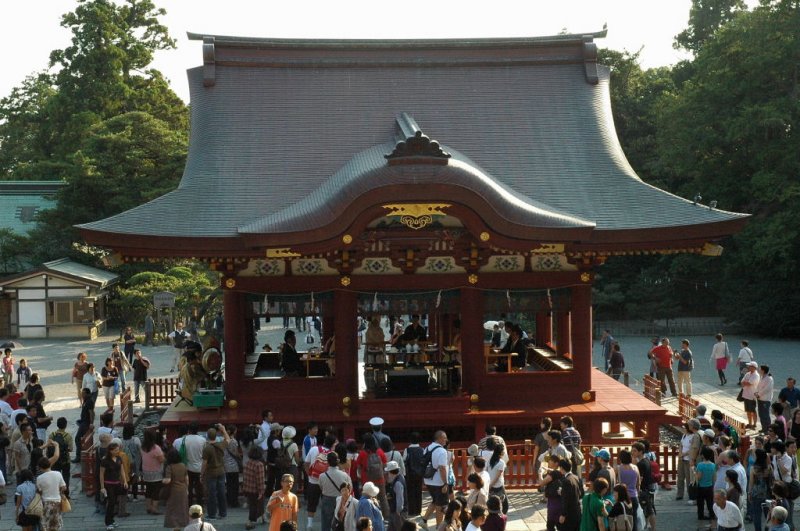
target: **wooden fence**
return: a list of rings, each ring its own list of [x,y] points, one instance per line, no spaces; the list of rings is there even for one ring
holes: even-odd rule
[[[678,398],[678,408],[679,414],[684,422],[696,417],[696,407],[701,404],[699,401],[688,396],[682,393],[679,393]]]
[[[644,391],[643,392],[644,397],[655,403],[660,406],[661,404],[661,386],[659,380],[653,378],[646,374],[643,378]]]
[[[133,402],[131,399],[131,388],[129,385],[125,391],[120,394],[120,421],[115,425],[122,426],[129,423],[133,423],[134,418],[133,411]]]
[[[539,464],[533,460],[533,447],[526,445],[510,445],[507,449],[510,458],[504,473],[505,489],[534,489],[539,487],[538,468]],[[677,483],[678,463],[680,448],[663,445],[652,445],[651,450],[655,452],[661,469],[662,477],[662,484],[671,485]],[[453,471],[456,478],[456,489],[468,489],[467,478],[469,471],[467,449],[454,449]],[[581,470],[585,481],[588,481],[588,475],[591,469],[593,459],[590,454],[591,446],[581,446],[586,460]],[[603,447],[610,452],[612,465],[616,465],[620,449],[630,449],[629,445]]]
[[[87,496],[93,496],[96,491],[96,476],[97,472],[96,463],[96,447],[93,442],[95,429],[92,425],[87,432],[82,438],[80,442],[81,448],[81,477],[83,493]]]
[[[166,407],[170,405],[178,392],[178,378],[150,378],[145,385],[145,410],[149,410],[161,407]]]

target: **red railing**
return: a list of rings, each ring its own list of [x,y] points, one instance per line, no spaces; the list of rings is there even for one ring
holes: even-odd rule
[[[171,405],[178,392],[178,378],[151,378],[146,382],[145,389],[145,409],[148,410],[160,407],[165,407]]]
[[[127,387],[125,391],[120,394],[120,421],[115,425],[119,426],[124,425],[129,423],[133,423],[133,402],[131,399],[131,388]]]
[[[655,403],[660,406],[661,404],[661,386],[659,380],[653,378],[646,374],[643,378],[644,391],[643,392],[644,397]]]
[[[538,468],[539,464],[533,460],[533,450],[528,444],[509,445],[507,450],[509,454],[509,459],[504,475],[505,489],[533,489],[539,487]],[[680,448],[663,445],[652,445],[651,450],[655,451],[662,475],[662,485],[670,485],[677,483],[677,468],[680,452]],[[453,449],[454,454],[453,469],[456,480],[455,488],[459,490],[467,490],[468,460],[466,449]],[[588,481],[588,475],[592,467],[591,446],[582,446],[582,450],[586,458],[582,471],[584,479]],[[631,448],[625,445],[605,447],[610,453],[612,464],[616,466],[619,450]]]
[[[80,442],[81,448],[81,478],[83,491],[86,496],[93,496],[96,491],[96,447],[93,442],[95,427],[91,426],[87,433],[83,436]]]
[[[678,411],[684,423],[690,419],[696,418],[696,408],[701,402],[682,393],[679,393],[678,398]]]

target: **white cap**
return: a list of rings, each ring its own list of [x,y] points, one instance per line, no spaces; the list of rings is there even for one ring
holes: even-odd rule
[[[747,366],[752,367],[758,368],[758,363],[754,361],[752,361],[747,363]]]
[[[391,472],[395,470],[399,470],[399,464],[395,461],[390,461],[386,464],[385,469],[386,472]]]
[[[384,420],[380,417],[374,417],[369,420],[369,424],[374,427],[378,427],[383,425],[384,424]]]
[[[362,489],[362,493],[370,497],[374,497],[378,496],[379,492],[379,488],[372,482],[368,482],[363,485]]]

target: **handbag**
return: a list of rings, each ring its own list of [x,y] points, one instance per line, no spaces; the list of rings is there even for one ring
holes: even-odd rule
[[[740,402],[744,402],[745,399],[743,397],[743,387],[738,393],[736,399],[736,400]]]
[[[37,492],[31,501],[25,509],[25,514],[32,516],[41,518],[44,514],[44,510],[43,501],[40,494]]]
[[[72,508],[70,500],[64,495],[62,493],[61,498],[61,504],[60,509],[61,513],[68,513],[72,511]]]
[[[628,515],[624,503],[620,503],[623,509],[623,514],[609,519],[610,527],[610,531],[633,531],[633,515]]]

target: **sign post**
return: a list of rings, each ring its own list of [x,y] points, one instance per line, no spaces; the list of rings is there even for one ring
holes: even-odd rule
[[[155,292],[153,295],[153,303],[157,314],[156,319],[160,327],[163,326],[161,312],[162,308],[174,308],[175,304],[175,294],[171,292]],[[169,326],[162,327],[165,331],[165,336],[169,334],[173,324],[170,321]]]

